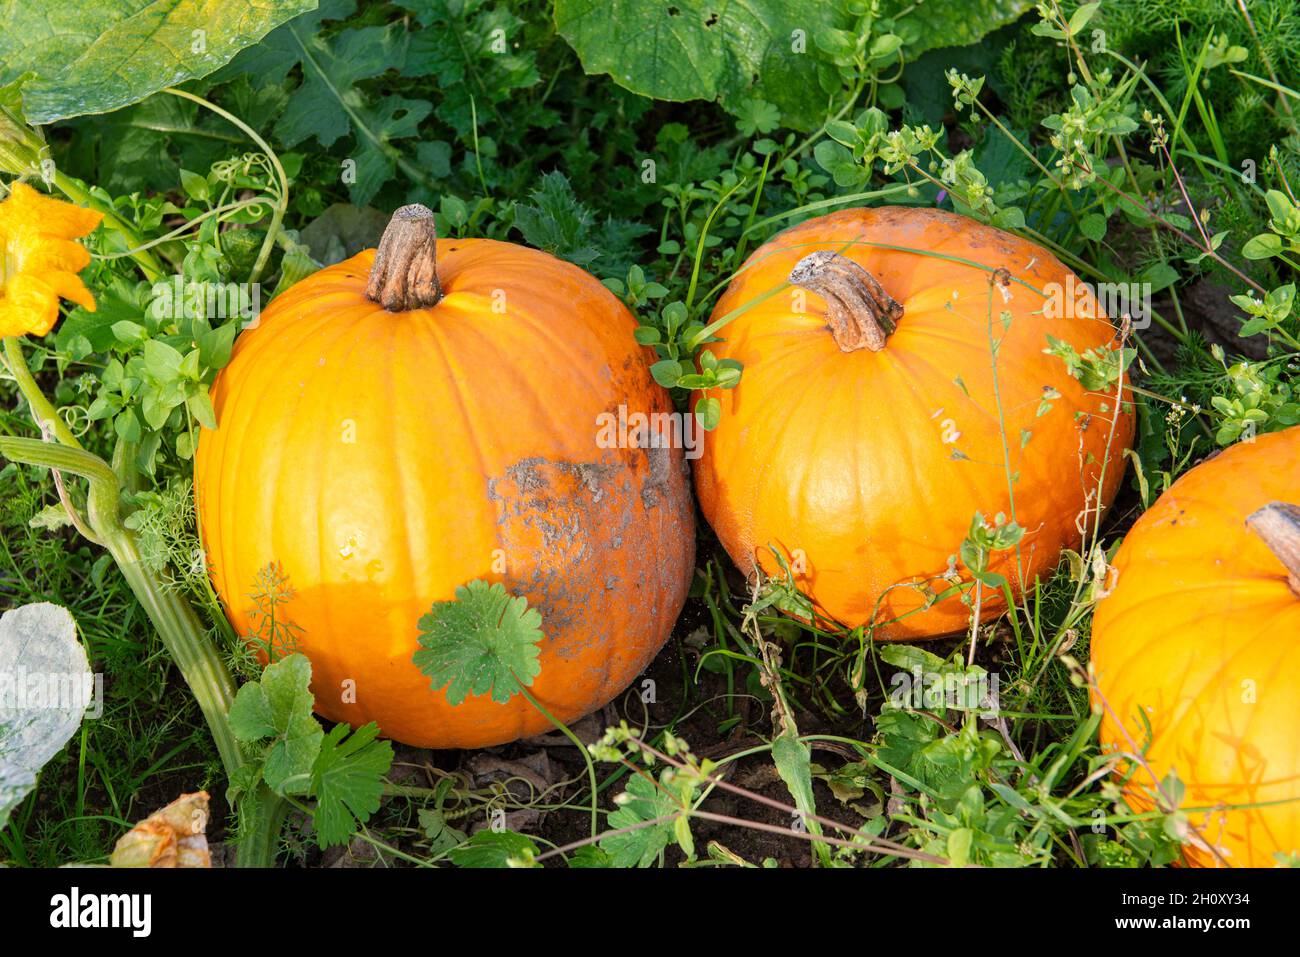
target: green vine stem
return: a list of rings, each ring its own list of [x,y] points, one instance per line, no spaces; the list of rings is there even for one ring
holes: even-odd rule
[[[119,216],[110,206],[99,200],[76,180],[56,171],[52,180],[53,185],[74,202],[99,212],[104,216],[102,226],[121,235],[126,242],[130,252],[123,255],[129,255],[139,266],[147,279],[154,282],[166,275],[167,270],[148,247],[143,245],[143,239],[134,228]]]
[[[265,153],[275,172],[280,186],[268,231],[248,279],[250,283],[257,282],[268,261],[280,230],[282,221],[286,213],[289,193],[287,176],[277,155],[267,142],[253,129],[233,114],[203,98],[184,90],[168,87],[162,91],[191,101],[223,118],[241,130]]]
[[[14,462],[76,475],[88,481],[87,510],[89,525],[115,561],[129,587],[160,636],[164,646],[194,696],[210,730],[228,778],[234,777],[247,762],[228,719],[235,696],[235,682],[187,598],[166,584],[142,562],[135,535],[121,523],[121,474],[98,456],[84,449],[42,392],[28,368],[18,338],[8,337],[3,342],[6,364],[39,427],[56,441],[17,437],[0,437],[0,455]],[[238,866],[271,866],[288,804],[264,786],[237,803],[242,838],[237,849]],[[119,448],[113,457],[121,470],[127,449]]]
[[[62,445],[75,449],[82,449],[80,443],[62,418],[43,394],[29,369],[18,337],[4,337],[3,342],[4,357],[10,373],[23,397],[27,400],[36,423],[42,432],[48,432]]]
[[[517,675],[514,675],[519,690],[529,703],[544,716],[574,744],[585,759],[592,796],[591,815],[591,832],[594,837],[599,831],[599,819],[598,790],[595,767],[589,750],[570,728],[554,716],[519,680]]]
[[[239,802],[240,828],[236,850],[236,859],[238,867],[269,867],[273,865],[279,845],[280,834],[287,816],[292,807],[289,800],[275,793],[265,784],[261,782],[254,793],[244,796]]]
[[[235,682],[191,604],[182,594],[167,585],[142,562],[136,537],[123,523],[120,508],[122,487],[136,484],[130,448],[120,443],[114,454],[114,467],[85,449],[41,390],[29,368],[18,337],[3,339],[3,358],[40,431],[51,441],[10,437],[0,438],[0,453],[12,461],[80,476],[88,481],[87,506],[89,528],[111,555],[192,692],[207,723],[229,779],[247,763],[229,722],[229,711],[235,696]],[[270,866],[274,862],[280,831],[290,805],[263,785],[237,802],[240,834],[236,860],[239,866]],[[157,280],[168,272],[152,248],[169,240],[171,234],[146,244],[132,226],[80,182],[57,171],[46,179],[71,200],[104,214],[103,227],[125,238],[129,250],[105,258],[132,257],[148,280]],[[278,157],[262,137],[232,114],[192,93],[169,88],[166,92],[191,101],[221,116],[243,131],[265,152],[278,180],[269,227],[248,281],[257,282],[280,235],[288,199],[288,179]],[[0,117],[0,169],[22,176],[38,174],[45,143],[37,132],[6,110]],[[264,200],[233,204],[241,208]]]
[[[121,524],[118,507],[120,490],[116,474],[102,459],[87,451],[28,438],[0,437],[0,454],[15,462],[67,472],[84,478],[89,482],[88,511],[91,526],[107,548],[136,597],[160,635],[167,650],[199,703],[228,774],[243,766],[244,760],[229,723],[228,712],[235,695],[234,683],[189,603],[174,590],[163,586],[142,562],[133,534]]]
[[[182,236],[206,220],[214,216],[220,216],[235,211],[273,205],[264,199],[256,198],[221,205],[197,216],[167,233],[122,252],[97,254],[94,258],[104,260],[111,260],[129,257],[133,258],[156,247],[169,242]]]

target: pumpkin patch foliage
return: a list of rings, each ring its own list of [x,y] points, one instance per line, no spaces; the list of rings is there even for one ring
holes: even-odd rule
[[[72,12],[22,12],[0,37],[0,612],[0,866],[583,868],[1083,868],[1300,866],[1300,310],[1300,16],[1283,0],[832,1],[472,0],[89,3]],[[35,701],[11,673],[62,648],[99,701]],[[58,619],[50,649],[21,648],[23,615],[43,607]]]

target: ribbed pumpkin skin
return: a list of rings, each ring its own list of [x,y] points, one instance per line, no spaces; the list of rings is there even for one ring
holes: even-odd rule
[[[533,249],[487,240],[438,240],[438,272],[445,297],[432,309],[390,314],[363,296],[373,250],[321,271],[273,300],[256,328],[244,333],[212,391],[219,428],[202,434],[194,477],[200,522],[216,588],[238,633],[251,634],[250,597],[258,570],[278,561],[297,594],[282,611],[303,631],[297,647],[312,660],[317,712],[355,726],[374,719],[387,737],[424,747],[477,747],[497,744],[553,726],[519,695],[504,705],[473,695],[453,709],[413,663],[420,617],[471,579],[501,582],[543,615],[542,671],[530,690],[561,720],[571,721],[605,704],[643,669],[666,640],[684,601],[693,570],[694,519],[681,450],[599,449],[596,417],[625,403],[630,411],[670,411],[669,396],[651,379],[631,315],[598,281],[578,268]],[[348,682],[355,682],[355,704],[343,701]]]
[[[807,571],[798,583],[823,613],[849,626],[868,623],[879,598],[877,639],[915,639],[951,633],[966,626],[970,611],[954,596],[918,612],[925,600],[917,588],[889,586],[929,579],[936,594],[949,586],[939,579],[966,536],[974,514],[1013,516],[1004,454],[1018,474],[1014,516],[1026,530],[1022,550],[1026,582],[1052,570],[1062,549],[1079,545],[1076,519],[1084,509],[1111,502],[1123,472],[1122,451],[1133,437],[1132,407],[1116,415],[1115,395],[1088,394],[1058,358],[1044,354],[1048,334],[1072,343],[1079,352],[1111,344],[1115,330],[1106,318],[1048,319],[1041,315],[1044,297],[1016,283],[992,293],[992,333],[1001,339],[997,373],[1007,441],[1000,434],[991,358],[988,271],[919,254],[844,243],[862,241],[927,250],[1001,268],[1040,290],[1052,282],[1064,284],[1069,271],[1047,252],[1016,237],[939,210],[888,207],[842,211],[796,225],[755,252],[715,307],[715,319],[779,286],[802,256],[831,249],[862,265],[906,311],[882,351],[841,352],[827,327],[825,299],[793,288],[768,298],[733,320],[710,348],[745,365],[739,387],[712,392],[722,405],[721,423],[706,436],[703,456],[695,465],[696,491],[703,513],[740,569],[751,574],[756,556],[768,574],[781,574],[768,545],[791,555],[802,549]],[[1017,583],[1013,551],[994,561],[993,568]],[[1004,607],[1001,597],[985,589],[983,609],[990,616]],[[1048,386],[1061,394],[1043,416],[1037,410]],[[999,316],[1005,309],[1014,317],[1005,334]],[[804,294],[806,312],[795,312],[795,294]],[[1033,432],[1022,450],[1021,430]]]
[[[1273,852],[1300,852],[1300,602],[1289,586],[1284,566],[1244,521],[1252,512],[1274,501],[1295,501],[1300,484],[1300,431],[1300,426],[1232,446],[1178,479],[1131,528],[1112,564],[1118,575],[1112,592],[1096,606],[1092,631],[1091,655],[1098,689],[1112,710],[1104,712],[1100,734],[1103,745],[1132,753],[1148,740],[1138,709],[1144,709],[1153,734],[1145,757],[1158,779],[1174,767],[1185,786],[1184,808],[1280,801],[1293,803],[1246,810],[1190,814],[1190,820],[1231,866],[1273,867]],[[1189,848],[1185,857],[1194,865],[1223,866],[1207,849]],[[1135,787],[1128,797],[1134,806],[1147,810],[1151,803]],[[1154,784],[1140,767],[1132,782],[1140,789]],[[1132,741],[1122,733],[1114,717],[1121,719]]]

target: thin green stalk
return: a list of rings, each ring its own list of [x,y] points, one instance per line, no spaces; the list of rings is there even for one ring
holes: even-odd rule
[[[270,225],[248,279],[251,284],[257,282],[269,258],[286,213],[289,193],[287,176],[277,155],[267,142],[254,130],[235,115],[199,96],[177,88],[169,87],[162,91],[191,101],[222,117],[245,133],[264,152],[276,173],[280,186],[279,194],[274,205]]]
[[[761,200],[769,169],[771,154],[765,156],[754,193],[753,200],[741,235],[732,258],[733,267],[742,263],[747,246],[749,235],[749,230],[752,226]]]
[[[472,138],[477,174],[485,197],[491,197],[491,192],[486,183],[481,162],[481,152],[478,131],[478,125],[476,101],[472,94],[470,98],[471,114],[471,126]]]
[[[810,213],[823,209],[855,203],[861,203],[877,199],[906,194],[912,187],[907,183],[897,183],[877,190],[835,196],[803,205],[763,219],[746,227],[744,236],[763,229],[774,223],[803,214]]]
[[[123,236],[131,251],[129,255],[141,269],[147,279],[156,280],[165,275],[167,270],[149,248],[145,246],[139,233],[116,213],[111,207],[97,199],[91,192],[85,189],[75,180],[57,171],[53,178],[53,185],[75,202],[103,214],[103,226]]]
[[[82,448],[78,440],[41,391],[29,369],[18,337],[4,337],[3,344],[5,362],[20,392],[27,401],[38,426],[43,431],[48,431],[63,445],[76,449]]]
[[[1002,339],[994,339],[993,316],[993,296],[997,281],[997,273],[989,275],[988,290],[987,330],[991,362],[991,381],[998,420],[1000,437],[1003,454],[1009,500],[1010,519],[1013,524],[1017,521],[1016,501],[1010,447],[1008,440],[1005,411],[1002,400],[998,362]],[[979,622],[979,605],[982,595],[977,581],[975,597],[976,607],[968,665],[974,662],[975,643]],[[1025,591],[1025,584],[1021,541],[1016,542],[1017,567],[1021,592]]]
[[[211,217],[246,208],[272,205],[264,199],[257,199],[242,200],[215,207],[195,217],[165,234],[126,251],[115,253],[96,254],[94,258],[106,260],[111,260],[128,257],[134,257],[139,253],[168,242],[183,235],[205,220]]]
[[[591,832],[594,837],[599,831],[599,807],[597,799],[597,784],[594,763],[588,749],[576,735],[562,722],[552,715],[516,677],[519,689],[523,696],[576,746],[585,759],[591,791]]]
[[[686,305],[688,310],[692,307],[697,287],[700,269],[704,255],[705,245],[709,231],[717,215],[726,205],[730,199],[740,188],[745,181],[741,180],[723,194],[707,217],[699,235],[691,276],[686,296]]]
[[[1003,135],[1010,142],[1037,167],[1056,188],[1063,193],[1068,192],[1064,185],[1038,157],[1035,153],[1031,150],[1004,125],[1000,118],[991,111],[976,98],[974,104]]]
[[[288,800],[275,793],[263,783],[259,785],[255,794],[246,796],[239,801],[240,830],[236,850],[236,861],[238,867],[270,867],[274,865],[282,829],[291,806]]]
[[[1112,139],[1117,150],[1122,165],[1125,171],[1134,195],[1139,195],[1141,191],[1133,168],[1121,137],[1115,135]],[[1180,329],[1176,329],[1162,317],[1153,314],[1153,318],[1176,337],[1182,343],[1187,343],[1190,334],[1181,310],[1177,308],[1177,297],[1174,301],[1177,310]],[[1163,245],[1159,231],[1153,221],[1147,226],[1155,248],[1162,251]]]

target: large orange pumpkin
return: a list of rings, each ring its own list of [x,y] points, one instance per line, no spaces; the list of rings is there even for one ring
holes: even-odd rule
[[[700,507],[735,563],[748,574],[758,565],[771,575],[783,573],[771,549],[781,552],[820,613],[852,627],[874,621],[876,638],[912,639],[951,633],[966,626],[971,611],[956,594],[928,606],[929,596],[948,589],[949,557],[957,554],[975,515],[1012,517],[1026,530],[1019,551],[998,552],[990,568],[1018,586],[1052,570],[1063,548],[1075,547],[1116,492],[1133,426],[1131,404],[1084,388],[1058,356],[1045,354],[1051,335],[1079,352],[1117,349],[1116,332],[1088,292],[1055,257],[1024,239],[933,208],[850,209],[805,222],[774,238],[750,257],[715,308],[714,320],[749,305],[719,333],[726,341],[710,345],[717,357],[739,360],[745,368],[738,388],[712,392],[722,405],[721,423],[707,435],[694,475]],[[982,608],[988,616],[1004,609],[1003,598],[985,587]],[[1064,309],[1045,308],[1053,291]],[[995,375],[991,339],[998,342]]]
[[[472,579],[500,582],[542,613],[544,637],[533,693],[558,719],[574,720],[607,702],[645,667],[670,634],[693,572],[693,513],[682,451],[665,447],[600,448],[601,414],[670,412],[670,397],[651,379],[631,314],[598,281],[577,267],[530,248],[488,240],[436,240],[428,209],[407,206],[397,212],[379,248],[323,270],[273,300],[254,329],[243,334],[212,392],[219,428],[201,436],[194,470],[199,519],[215,587],[240,635],[257,631],[255,591],[260,570],[276,562],[296,594],[279,612],[295,625],[297,648],[311,659],[317,712],[357,725],[374,719],[389,738],[427,747],[485,747],[552,727],[521,695],[501,704],[484,694],[452,707],[413,663],[420,617]]]
[[[1300,542],[1300,509],[1294,503],[1300,500],[1300,426],[1235,445],[1180,477],[1133,526],[1112,562],[1117,576],[1111,593],[1099,602],[1094,616],[1091,653],[1096,685],[1094,701],[1103,701],[1102,744],[1132,755],[1144,748],[1147,768],[1137,767],[1127,792],[1131,806],[1149,810],[1152,790],[1173,769],[1185,787],[1182,807],[1208,809],[1188,814],[1194,832],[1185,857],[1196,866],[1273,866],[1275,853],[1300,854]],[[1222,805],[1266,805],[1225,811]]]

